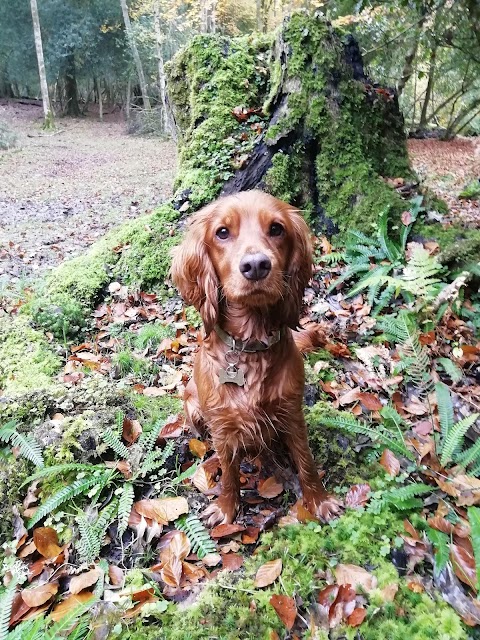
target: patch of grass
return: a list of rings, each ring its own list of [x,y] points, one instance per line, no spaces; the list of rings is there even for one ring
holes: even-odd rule
[[[174,331],[172,327],[158,322],[144,324],[137,334],[132,337],[132,344],[137,350],[154,349],[165,339],[174,337]]]

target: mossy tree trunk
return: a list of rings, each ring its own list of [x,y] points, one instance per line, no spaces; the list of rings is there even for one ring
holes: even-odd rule
[[[264,189],[306,211],[312,224],[330,233],[354,227],[368,229],[387,205],[395,218],[406,206],[382,178],[411,176],[406,148],[403,120],[394,91],[374,85],[365,75],[359,48],[352,37],[334,29],[319,15],[295,14],[275,36],[231,39],[216,37],[197,38],[175,58],[168,68],[170,100],[179,131],[181,151],[181,168],[177,184],[189,187],[184,196],[195,208],[200,200],[252,188]]]

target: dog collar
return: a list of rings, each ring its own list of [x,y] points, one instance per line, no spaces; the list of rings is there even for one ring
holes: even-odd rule
[[[217,324],[215,324],[214,329],[219,338],[234,352],[243,352],[250,353],[266,351],[272,346],[278,343],[285,333],[284,327],[267,337],[267,341],[265,342],[258,340],[249,340],[245,341],[235,338],[226,332]]]

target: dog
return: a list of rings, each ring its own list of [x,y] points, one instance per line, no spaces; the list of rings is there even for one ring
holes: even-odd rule
[[[314,331],[297,331],[304,290],[312,275],[313,261],[309,229],[299,212],[288,204],[258,190],[252,190],[220,198],[192,216],[182,243],[174,250],[171,272],[173,280],[185,301],[197,309],[203,320],[205,337],[195,358],[193,377],[187,385],[184,398],[187,420],[197,433],[209,432],[222,469],[221,494],[206,509],[204,515],[209,526],[234,522],[240,503],[240,463],[245,456],[256,456],[267,450],[276,454],[286,449],[297,471],[306,508],[319,519],[326,522],[339,513],[341,504],[327,493],[318,473],[307,439],[307,429],[303,414],[304,372],[302,352],[310,350],[320,342]]]

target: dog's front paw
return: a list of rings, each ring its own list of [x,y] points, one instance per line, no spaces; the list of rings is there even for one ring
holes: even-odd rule
[[[218,499],[213,501],[204,511],[201,517],[204,519],[207,526],[212,527],[221,524],[230,524],[234,521],[238,509],[238,505],[235,500],[221,495]]]
[[[341,501],[330,495],[322,493],[321,495],[304,497],[304,503],[309,512],[321,521],[323,522],[327,522],[341,515],[343,511],[343,505]]]

